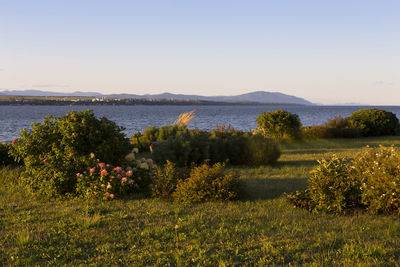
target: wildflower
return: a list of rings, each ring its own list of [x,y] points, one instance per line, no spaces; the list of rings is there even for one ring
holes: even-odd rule
[[[109,194],[109,197],[112,199],[114,199],[114,194]]]
[[[105,188],[110,189],[112,188],[111,184],[108,183],[107,187]]]
[[[97,186],[95,184],[94,189],[97,189]]]
[[[74,132],[71,134],[74,136],[78,135]]]
[[[103,171],[102,169],[100,173],[101,175],[102,176],[107,176],[108,173],[107,172],[104,168]]]
[[[97,194],[96,190],[94,193],[93,191],[94,195],[98,195]]]
[[[94,159],[93,158],[95,157],[95,154],[94,153],[90,153],[90,158]]]
[[[106,164],[101,162],[102,163],[98,163],[98,166],[101,168],[105,168],[106,166]]]
[[[95,171],[95,167],[91,168],[90,167],[89,171],[92,175]]]
[[[129,177],[133,175],[133,172],[130,170],[126,172],[126,175]]]
[[[105,192],[104,194],[107,198],[110,194],[109,192]]]
[[[42,160],[45,164],[47,162],[47,158],[46,158]]]
[[[105,185],[103,184],[101,184],[101,187],[105,187]]]
[[[127,182],[127,178],[125,177],[124,177],[120,180],[123,182]]]
[[[132,185],[134,182],[134,180],[130,179],[129,178],[128,184]]]
[[[15,138],[12,143],[13,144],[15,144],[18,140],[18,138]]]

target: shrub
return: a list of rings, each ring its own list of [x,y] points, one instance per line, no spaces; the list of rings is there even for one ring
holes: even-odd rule
[[[398,148],[392,147],[385,147],[381,146],[378,148],[366,148],[354,158],[352,167],[356,178],[360,179],[362,183],[361,187],[362,203],[366,205],[371,212],[376,213],[395,213],[400,214],[400,153]]]
[[[163,198],[171,196],[173,192],[174,192],[178,182],[177,172],[176,171],[175,164],[169,161],[167,161],[167,163],[162,167],[157,167],[154,175],[152,192],[154,197],[161,197]]]
[[[264,112],[257,117],[257,128],[256,132],[263,135],[267,137],[271,137],[280,139],[283,138],[295,139],[299,139],[301,135],[300,126],[301,128],[301,123],[298,115],[282,110],[275,110],[277,111]]]
[[[308,189],[311,201],[317,210],[322,210],[332,212],[339,212],[346,208],[358,205],[360,202],[360,180],[356,177],[350,174],[350,169],[346,159],[340,159],[335,155],[329,160],[323,160],[319,161],[319,165],[312,172],[312,174],[308,181],[309,184]]]
[[[245,151],[242,157],[237,155],[235,156],[242,159],[243,163],[247,165],[265,165],[273,163],[277,161],[281,154],[280,149],[278,145],[274,140],[258,135],[253,135],[246,138],[245,147]]]
[[[301,134],[303,139],[314,139],[321,138],[319,139],[336,138],[357,138],[362,136],[361,133],[361,129],[355,128],[329,128],[323,125],[316,125],[318,126],[313,126],[303,127],[301,128],[302,134]]]
[[[82,173],[77,173],[76,176],[77,180],[76,193],[80,196],[88,198],[112,199],[133,193],[144,192],[148,192],[149,190],[152,179],[151,175],[152,161],[143,159],[136,161],[132,161],[126,168],[118,166],[114,166],[105,163],[99,162],[92,157],[90,167]]]
[[[320,125],[315,126],[303,127],[301,128],[302,134],[302,138],[307,139],[314,139],[319,138],[323,139],[328,138],[354,138],[361,137],[361,129],[355,128],[350,123],[348,118],[344,118],[341,116],[335,117],[332,119],[330,119],[326,122]]]
[[[188,133],[188,129],[187,129],[186,125],[181,123],[177,125],[168,125],[158,128],[154,126],[149,127],[144,130],[143,134],[140,132],[136,132],[131,138],[131,142],[142,151],[149,151],[149,147],[151,142],[156,141],[166,140],[171,137],[173,138],[179,135],[184,135]]]
[[[76,184],[76,173],[80,173],[88,167],[90,167],[90,154],[95,152],[100,161],[115,165],[120,165],[125,161],[124,157],[131,150],[129,140],[122,132],[123,128],[119,127],[113,122],[104,117],[100,119],[96,118],[91,110],[79,112],[71,111],[61,118],[57,118],[50,116],[45,117],[43,123],[34,123],[31,130],[25,129],[21,131],[19,139],[12,146],[10,152],[17,160],[23,160],[25,165],[25,170],[23,174],[24,180],[32,189],[48,196],[52,196],[74,192]]]
[[[225,173],[225,165],[217,163],[212,166],[206,164],[193,168],[188,178],[184,180],[180,180],[174,193],[173,194],[174,199],[179,202],[191,203],[220,200],[230,200],[238,198],[240,186],[236,177],[230,173],[229,174]]]
[[[306,191],[297,191],[287,195],[287,199],[297,206],[326,211],[339,212],[350,207],[365,207],[373,213],[396,213],[400,215],[400,152],[398,148],[381,146],[378,148],[365,148],[359,153],[355,157],[351,162],[335,157],[328,161],[323,160],[317,168],[313,170],[312,175],[309,180],[309,185]]]
[[[372,136],[393,135],[397,134],[399,130],[399,121],[394,113],[383,110],[377,109],[362,109],[350,114],[349,121],[354,128],[360,128],[363,136]]]
[[[202,164],[206,159],[212,163],[221,162],[228,162],[233,165],[254,165],[269,164],[274,162],[280,157],[280,150],[278,144],[272,140],[258,135],[253,136],[249,135],[233,135],[222,138],[203,132],[190,133],[192,134],[175,138],[171,138],[155,147],[153,151],[153,157],[157,163],[164,164],[167,160],[176,163],[177,166],[189,166],[192,164]]]

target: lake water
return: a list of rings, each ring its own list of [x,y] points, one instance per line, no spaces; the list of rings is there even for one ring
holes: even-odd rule
[[[61,116],[72,109],[77,111],[89,109],[93,109],[97,117],[105,116],[109,119],[114,121],[119,125],[126,128],[125,132],[129,137],[136,131],[142,131],[147,127],[153,125],[160,126],[173,123],[180,114],[187,111],[196,110],[196,115],[192,122],[189,124],[189,128],[196,128],[205,130],[214,128],[218,124],[231,124],[234,128],[244,130],[250,130],[256,128],[256,117],[261,113],[265,111],[272,111],[278,109],[283,109],[299,115],[302,124],[307,126],[320,124],[334,117],[340,115],[344,117],[348,116],[355,111],[364,108],[374,108],[371,106],[312,106],[290,105],[175,105],[160,105],[154,106],[148,105],[126,106],[111,106],[107,105],[85,106],[53,106],[19,105],[6,105],[0,107],[0,141],[8,141],[14,139],[23,128],[30,127],[31,122],[41,122],[46,115]],[[379,106],[378,108],[386,110],[395,113],[400,119],[400,106]]]

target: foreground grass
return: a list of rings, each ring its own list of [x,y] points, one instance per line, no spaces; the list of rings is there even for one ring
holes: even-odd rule
[[[334,153],[351,157],[364,145],[392,144],[400,145],[399,138],[373,138],[353,140],[329,140],[300,143],[283,144],[283,155],[275,166],[234,168],[246,185],[247,196],[242,201],[209,203],[185,206],[169,202],[150,199],[135,199],[106,202],[90,202],[71,200],[52,202],[35,199],[17,185],[18,169],[2,169],[0,175],[0,261],[4,265],[67,265],[90,264],[113,265],[287,265],[400,265],[400,219],[395,216],[380,216],[359,212],[350,215],[316,214],[291,206],[282,198],[283,193],[305,188],[308,173],[316,164],[316,160]]]

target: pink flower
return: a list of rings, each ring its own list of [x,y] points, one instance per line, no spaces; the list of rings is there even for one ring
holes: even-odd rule
[[[97,196],[97,192],[93,192],[95,196],[96,194]]]
[[[105,185],[103,184],[101,184],[101,187],[105,187]]]
[[[133,172],[130,170],[126,172],[126,174],[128,177],[132,176]]]
[[[110,195],[109,192],[105,192],[104,195],[107,197]]]
[[[125,177],[124,177],[120,180],[123,182],[127,182],[127,178]]]
[[[106,166],[106,164],[102,162],[97,164],[99,165],[98,166],[101,168],[105,168]]]
[[[134,182],[134,180],[130,179],[128,182],[128,184],[132,185]]]
[[[71,134],[74,136],[78,135],[74,132]]]
[[[118,173],[122,172],[121,171],[121,168],[117,166],[118,167],[116,167],[112,170]]]
[[[12,143],[13,144],[15,144],[18,140],[18,138],[15,138]]]
[[[45,164],[47,162],[47,158],[46,158],[42,160]]]
[[[101,175],[102,176],[107,176],[108,173],[107,172],[104,168],[103,171],[102,169],[100,173]]]
[[[109,197],[112,199],[114,199],[114,194],[109,194]]]

